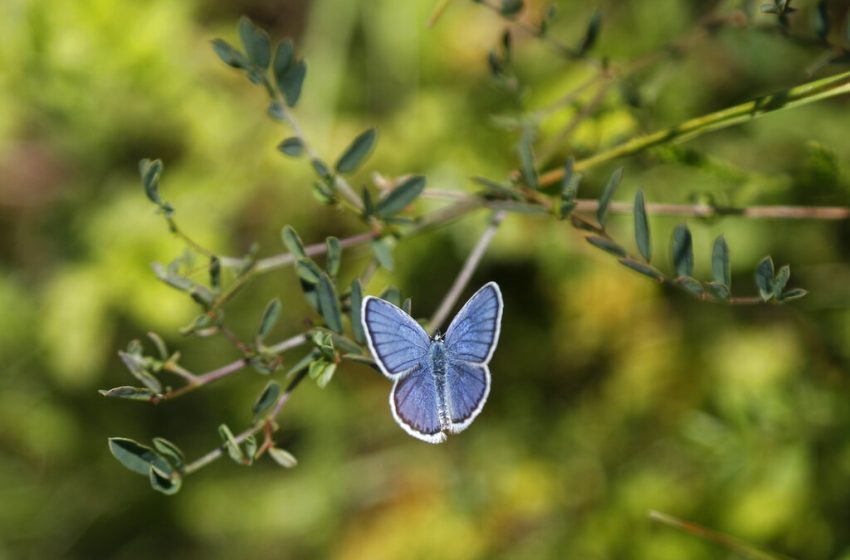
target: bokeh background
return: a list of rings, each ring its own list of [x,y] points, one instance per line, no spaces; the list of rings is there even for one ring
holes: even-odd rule
[[[501,283],[506,305],[501,343],[492,362],[494,388],[482,415],[468,431],[437,447],[411,439],[393,423],[387,404],[388,382],[369,368],[346,364],[325,390],[306,380],[282,414],[279,442],[300,459],[296,470],[283,470],[267,459],[248,469],[224,459],[188,478],[177,496],[163,497],[109,456],[105,438],[120,435],[143,441],[165,435],[195,458],[217,445],[220,422],[240,430],[251,421],[251,404],[268,379],[248,369],[184,398],[158,406],[101,398],[95,390],[132,382],[115,352],[147,331],[159,332],[195,372],[207,371],[239,356],[222,340],[183,338],[176,331],[196,313],[193,302],[154,279],[149,264],[169,261],[184,250],[148,203],[138,182],[137,160],[161,156],[166,166],[161,189],[185,231],[222,254],[240,255],[256,241],[263,256],[282,252],[278,231],[289,222],[310,242],[362,232],[359,222],[312,199],[310,166],[274,150],[287,132],[265,115],[265,94],[218,61],[208,43],[215,36],[236,42],[236,19],[246,13],[276,37],[293,36],[310,67],[298,115],[314,144],[331,162],[357,132],[374,124],[381,130],[378,149],[353,183],[365,186],[372,174],[425,173],[431,186],[471,191],[470,175],[502,178],[515,166],[516,116],[544,106],[587,77],[588,67],[562,60],[522,33],[515,34],[515,63],[525,91],[519,100],[494,86],[485,59],[506,25],[497,15],[471,2],[456,0],[433,29],[425,28],[433,0],[129,0],[6,0],[0,12],[0,320],[0,558],[464,558],[701,559],[736,557],[724,549],[648,520],[651,508],[679,516],[790,556],[811,559],[850,558],[850,308],[850,231],[846,222],[691,220],[699,276],[709,276],[711,241],[724,232],[732,250],[735,292],[752,295],[752,269],[764,254],[792,266],[792,286],[809,288],[811,296],[793,305],[741,307],[702,304],[630,272],[586,244],[567,224],[523,215],[509,215],[465,296],[488,279]],[[687,143],[691,155],[662,150],[616,162],[626,166],[620,201],[642,186],[651,201],[686,202],[709,197],[730,204],[850,204],[847,97],[773,115]],[[682,56],[667,56],[631,79],[626,96],[616,87],[561,153],[588,154],[627,137],[805,81],[822,50],[765,29],[773,20],[755,13],[752,27],[719,30]],[[603,13],[603,31],[593,52],[623,63],[687,33],[704,15],[741,9],[742,2],[601,2],[557,2],[561,14],[551,32],[564,42],[577,43],[594,8]],[[395,274],[379,273],[367,288],[373,294],[393,283],[413,298],[414,315],[429,316],[449,286],[487,218],[478,212],[453,225],[397,245]],[[312,317],[291,270],[279,270],[256,281],[226,308],[233,330],[249,339],[269,298],[280,296],[285,312],[271,339],[281,339],[301,331]],[[680,219],[652,218],[656,255],[669,268],[669,234]],[[811,37],[812,2],[801,1],[791,24],[797,36]],[[588,173],[580,195],[596,197],[615,164]],[[346,251],[343,276],[351,279],[369,262],[369,251]],[[844,42],[843,2],[831,2],[834,41]],[[628,240],[631,218],[614,217],[612,229]],[[572,106],[543,126],[555,130],[578,107]],[[531,2],[531,20],[546,6]],[[847,68],[827,65],[819,76]]]

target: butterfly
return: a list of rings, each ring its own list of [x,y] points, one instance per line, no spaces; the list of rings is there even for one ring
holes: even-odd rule
[[[468,427],[481,411],[490,391],[491,379],[488,364],[495,350],[499,338],[503,308],[502,295],[496,282],[488,282],[472,296],[454,318],[444,336],[436,334],[432,339],[412,317],[390,302],[371,296],[364,298],[361,310],[361,318],[369,348],[381,372],[394,383],[389,400],[393,417],[409,435],[430,443],[443,443],[448,433],[459,433]]]

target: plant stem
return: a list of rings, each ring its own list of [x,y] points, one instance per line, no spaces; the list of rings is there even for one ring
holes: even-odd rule
[[[298,373],[289,384],[285,390],[278,398],[272,411],[264,420],[259,422],[235,436],[235,440],[239,444],[243,443],[247,439],[263,430],[268,422],[273,422],[288,401],[292,393],[307,374],[306,369]],[[218,447],[187,465],[185,469],[185,474],[191,474],[197,471],[220,458],[224,454],[225,448],[224,443]]]
[[[746,558],[753,560],[779,560],[788,558],[759,550],[746,543],[724,534],[706,528],[691,522],[685,521],[661,512],[652,510],[647,513],[650,519],[668,526],[685,531],[699,538],[712,542]]]
[[[472,251],[469,255],[454,282],[429,322],[429,330],[433,333],[442,325],[468,283],[495,235],[506,214],[505,210],[499,210],[494,213],[490,223],[481,236]]]
[[[651,147],[673,141],[687,141],[708,132],[751,121],[763,115],[778,111],[797,107],[850,92],[850,71],[810,82],[774,94],[763,96],[741,104],[691,119],[671,128],[640,136],[583,160],[575,161],[574,171],[583,171],[619,158],[639,153]],[[563,178],[563,168],[560,167],[539,176],[539,183],[543,186],[554,184]]]
[[[285,101],[282,97],[274,88],[267,79],[264,84],[269,95],[272,99],[278,103],[282,117],[290,127],[293,133],[301,142],[307,154],[311,160],[315,160],[324,161],[319,154],[308,141],[299,122],[292,112],[289,110]],[[337,174],[333,177],[335,187],[354,208],[360,212],[363,208],[363,203],[359,196],[355,193],[346,179]]]
[[[166,400],[172,400],[234,373],[242,369],[249,364],[249,359],[241,358],[223,366],[205,373],[196,375],[175,364],[165,367],[170,371],[177,373],[187,379],[188,383],[176,389],[169,391],[150,401],[156,403]],[[279,354],[308,342],[307,335],[302,333],[266,348],[267,353]]]

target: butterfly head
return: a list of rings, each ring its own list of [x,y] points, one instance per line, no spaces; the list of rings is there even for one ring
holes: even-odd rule
[[[440,331],[436,331],[432,338],[433,340],[434,341],[439,342],[443,341],[443,335]]]

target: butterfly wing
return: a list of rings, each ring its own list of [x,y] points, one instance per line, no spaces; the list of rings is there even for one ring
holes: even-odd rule
[[[439,443],[445,440],[439,411],[438,390],[435,377],[427,360],[423,360],[411,371],[398,378],[390,394],[390,404],[393,416],[402,428],[412,436],[430,443]]]
[[[491,377],[487,364],[477,364],[461,361],[450,361],[447,365],[446,379],[448,414],[449,412],[449,430],[453,433],[458,433],[467,428],[481,411],[489,393],[491,382]]]
[[[430,340],[423,328],[406,313],[391,303],[375,297],[369,296],[363,299],[361,316],[368,346],[380,369],[389,379],[397,379],[418,366],[422,366],[427,358]]]
[[[476,292],[468,301],[456,316],[448,328],[445,338],[445,344],[450,356],[454,360],[484,365],[489,361],[495,349],[498,340],[503,307],[502,297],[498,285],[494,282],[489,282]]]

